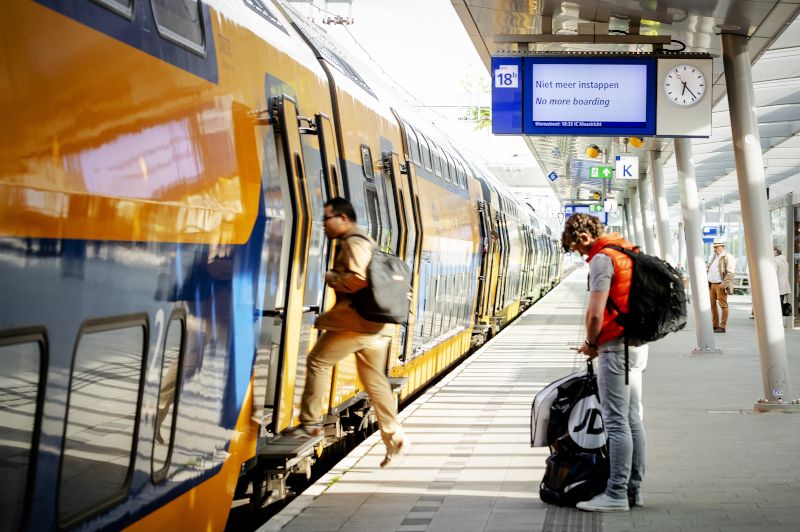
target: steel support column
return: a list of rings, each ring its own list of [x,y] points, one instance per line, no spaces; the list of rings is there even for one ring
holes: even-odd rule
[[[682,138],[674,138],[674,145],[679,184],[681,208],[686,238],[687,254],[687,261],[692,297],[692,303],[697,341],[697,348],[691,353],[696,355],[713,354],[722,354],[721,350],[715,349],[707,273],[703,253],[702,230],[696,181],[692,157],[691,140]]]
[[[645,252],[650,255],[657,255],[653,232],[653,227],[652,218],[649,209],[650,198],[645,174],[640,174],[638,185],[639,196],[643,237],[645,248]]]
[[[678,232],[677,236],[678,242],[678,251],[677,262],[685,267],[686,262],[685,253],[685,237],[684,226],[683,222],[679,222],[678,227]]]
[[[671,234],[669,223],[669,214],[665,191],[663,171],[660,151],[648,150],[648,158],[652,177],[657,231],[662,260],[667,262],[674,266],[675,262],[673,258]]]
[[[791,382],[786,349],[785,335],[779,299],[778,281],[775,272],[762,152],[757,118],[748,41],[746,35],[722,34],[721,39],[726,84],[742,215],[746,242],[756,329],[762,374],[762,382],[766,404],[760,402],[755,405],[756,411],[794,409],[794,405],[779,405],[778,401],[790,403],[792,397]]]
[[[644,247],[645,243],[642,228],[643,224],[640,210],[641,204],[639,196],[639,191],[638,187],[633,187],[630,189],[631,197],[631,205],[633,217],[632,221],[634,228],[635,241],[633,243],[640,247]]]
[[[629,198],[625,201],[624,206],[626,217],[626,223],[628,236],[626,237],[630,242],[635,243],[636,239],[634,228],[633,214],[631,205],[633,201],[632,193]]]

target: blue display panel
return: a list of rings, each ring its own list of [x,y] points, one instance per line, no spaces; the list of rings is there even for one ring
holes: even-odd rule
[[[607,225],[607,213],[603,211],[602,205],[565,205],[565,218],[567,218],[573,214],[581,213],[590,215],[599,218],[603,223]]]
[[[523,86],[524,90],[523,107],[523,134],[542,135],[651,136],[655,134],[655,92],[656,60],[648,58],[598,58],[532,57],[523,60]]]
[[[492,57],[492,134],[522,134],[522,111],[523,101],[522,58],[518,57],[506,58]]]

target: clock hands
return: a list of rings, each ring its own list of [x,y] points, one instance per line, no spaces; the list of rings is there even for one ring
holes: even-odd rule
[[[676,73],[676,76],[683,86],[683,90],[681,94],[683,95],[686,90],[689,90],[690,93],[696,100],[697,96],[690,90],[692,89],[688,89],[687,83],[683,81],[680,75]]]

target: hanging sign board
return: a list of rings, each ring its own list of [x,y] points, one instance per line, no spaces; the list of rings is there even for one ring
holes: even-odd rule
[[[582,213],[597,217],[605,224],[607,223],[607,213],[603,209],[603,205],[597,204],[593,204],[589,205],[566,205],[564,213],[565,217],[567,218],[573,214]]]
[[[562,134],[566,135],[587,134],[601,136],[624,135],[653,135],[655,131],[655,100],[648,96],[654,92],[656,59],[622,58],[585,58],[535,57],[524,59],[525,85],[523,130],[524,134]]]
[[[639,158],[636,156],[616,156],[616,172],[615,179],[619,180],[621,179],[634,180],[638,180],[639,176]]]
[[[508,57],[510,58],[492,57],[492,133],[497,134],[522,134],[522,58]]]
[[[718,235],[718,227],[714,226],[703,226],[703,243],[712,243],[714,239],[716,239]]]
[[[668,58],[635,54],[612,57],[601,55],[561,56],[540,54],[536,55],[492,57],[492,132],[496,134],[613,136],[709,137],[711,129],[711,109],[710,86],[712,82],[712,59],[698,54],[672,55]]]

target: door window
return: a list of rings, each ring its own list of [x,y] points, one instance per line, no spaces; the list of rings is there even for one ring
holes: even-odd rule
[[[0,449],[2,488],[3,497],[0,501],[0,530],[16,531],[21,529],[26,516],[26,499],[31,487],[28,482],[35,464],[35,452],[40,414],[40,384],[42,379],[45,351],[44,331],[30,334],[20,334],[9,332],[8,336],[0,335],[0,394],[2,401],[0,412]]]

